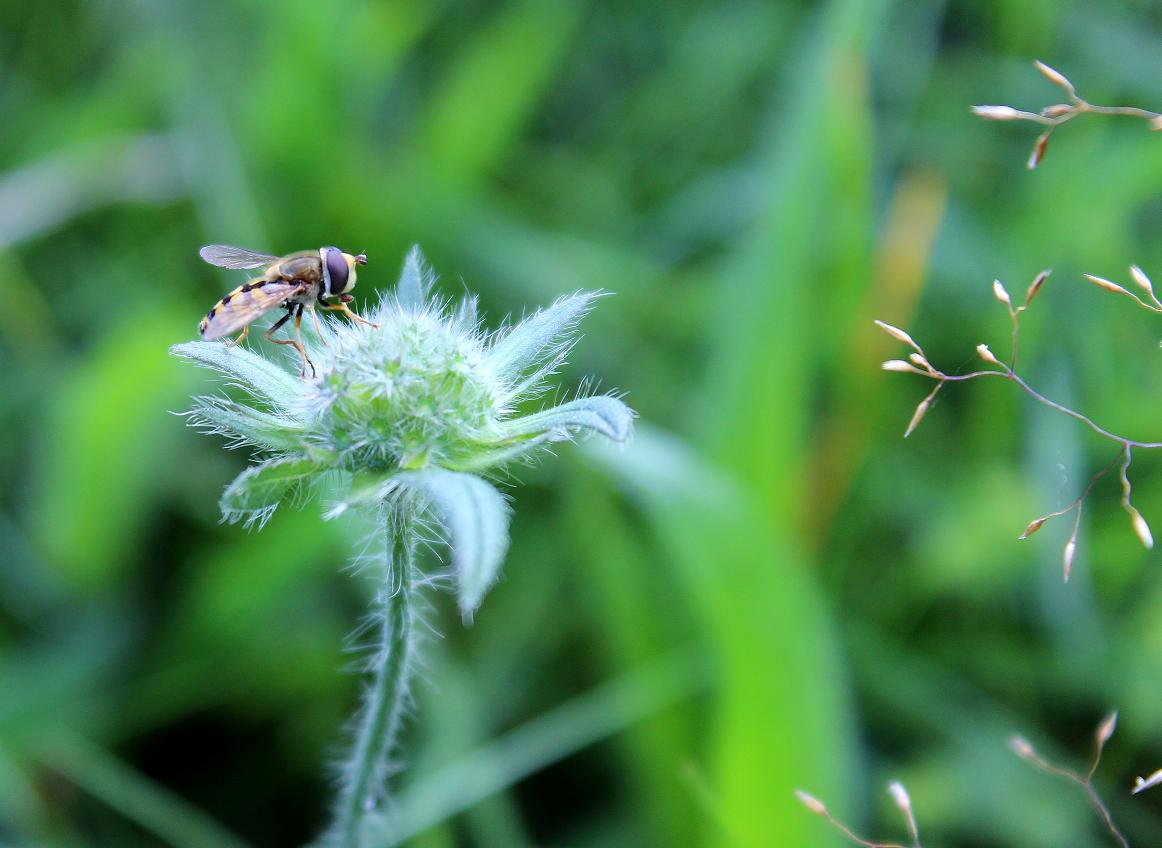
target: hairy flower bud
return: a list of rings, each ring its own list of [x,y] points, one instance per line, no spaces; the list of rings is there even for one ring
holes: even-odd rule
[[[503,390],[488,366],[484,340],[435,310],[402,308],[388,300],[375,311],[373,320],[383,326],[379,331],[337,333],[327,349],[319,351],[319,378],[304,389],[300,402],[302,410],[315,423],[309,439],[342,457],[342,464],[353,471],[372,467],[382,469],[423,467],[430,464],[443,465],[463,455],[467,444],[485,442],[494,436],[500,413],[495,401]]]
[[[478,325],[474,300],[466,299],[454,310],[430,294],[433,279],[417,248],[407,257],[396,292],[383,295],[366,320],[354,324],[325,319],[295,352],[314,364],[311,379],[299,378],[249,349],[208,341],[176,345],[172,352],[215,369],[248,394],[246,403],[227,397],[196,397],[190,422],[257,449],[260,457],[227,487],[219,504],[225,518],[260,525],[280,506],[325,479],[338,499],[324,517],[333,518],[355,507],[367,507],[380,523],[382,585],[374,617],[384,631],[368,668],[374,675],[364,694],[349,755],[342,764],[333,822],[321,844],[360,845],[385,798],[385,784],[406,705],[417,646],[414,609],[420,574],[414,558],[428,527],[442,527],[460,612],[468,621],[496,580],[508,546],[509,504],[487,475],[586,430],[624,444],[632,433],[633,412],[615,395],[586,395],[524,415],[516,410],[540,394],[574,342],[577,325],[599,295],[577,292],[501,331],[486,335]]]
[[[300,380],[250,350],[205,341],[176,345],[173,352],[215,369],[250,391],[254,406],[223,397],[196,397],[190,423],[266,452],[270,457],[249,469],[227,488],[221,504],[226,519],[263,523],[278,506],[329,471],[344,472],[351,481],[350,494],[327,514],[335,516],[350,506],[379,501],[396,487],[421,484],[407,473],[434,470],[479,474],[528,457],[550,444],[587,431],[624,443],[631,434],[633,414],[616,396],[585,396],[530,414],[516,415],[516,405],[543,392],[546,380],[562,365],[578,324],[600,294],[575,293],[497,333],[485,334],[477,323],[474,300],[466,300],[453,310],[430,294],[434,278],[416,249],[407,258],[396,292],[384,295],[369,313],[373,326],[325,319],[319,336],[303,336],[310,358],[316,365],[316,379]]]

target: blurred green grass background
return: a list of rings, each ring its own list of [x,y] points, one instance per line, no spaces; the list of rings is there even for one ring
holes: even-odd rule
[[[1079,281],[1083,271],[1123,280],[1130,262],[1162,275],[1162,140],[1131,121],[1080,120],[1057,135],[1040,170],[1023,171],[1033,128],[975,121],[968,105],[999,102],[1037,109],[1059,95],[1029,64],[1037,57],[1068,73],[1089,100],[1162,108],[1159,3],[849,1],[706,4],[479,2],[8,2],[0,11],[0,357],[0,846],[297,845],[327,821],[327,768],[360,685],[343,641],[360,621],[371,586],[345,570],[361,529],[322,522],[317,507],[279,514],[260,535],[217,524],[216,498],[246,459],[186,429],[173,412],[209,385],[166,353],[236,279],[198,262],[198,245],[223,241],[280,253],[331,243],[369,254],[357,297],[391,285],[408,246],[420,243],[452,296],[478,291],[491,324],[577,288],[613,290],[588,322],[565,383],[593,374],[630,394],[642,431],[624,454],[565,447],[560,460],[518,472],[512,555],[473,628],[463,629],[447,596],[431,598],[432,639],[398,779],[397,834],[413,846],[832,846],[836,837],[791,798],[802,786],[867,833],[905,835],[883,786],[899,778],[909,787],[928,845],[1070,847],[1104,843],[1082,795],[1016,761],[1005,742],[1017,730],[1063,763],[1085,763],[1093,726],[1109,707],[1123,712],[1097,783],[1135,845],[1162,841],[1159,799],[1126,797],[1132,776],[1162,766],[1162,589],[1155,555],[1141,551],[1109,482],[1089,500],[1074,580],[1060,583],[1061,525],[1017,544],[1027,520],[1069,502],[1108,459],[1108,446],[997,384],[948,389],[907,444],[899,437],[926,384],[877,370],[900,350],[870,326],[874,317],[909,328],[941,368],[970,370],[979,341],[1005,351],[1008,325],[988,286],[998,276],[1016,293],[1044,266],[1056,270],[1023,328],[1023,372],[1048,394],[1135,438],[1158,438],[1158,321]],[[1156,528],[1162,520],[1162,475],[1146,453],[1134,464],[1135,502]]]

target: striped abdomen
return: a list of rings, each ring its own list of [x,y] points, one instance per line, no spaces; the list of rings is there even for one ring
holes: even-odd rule
[[[212,340],[240,330],[271,309],[281,306],[288,300],[301,294],[310,285],[304,281],[272,280],[257,278],[245,283],[227,294],[213,306],[199,324],[199,333],[203,339]]]

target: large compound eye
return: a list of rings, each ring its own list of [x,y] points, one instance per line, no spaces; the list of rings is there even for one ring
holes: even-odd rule
[[[346,288],[349,272],[349,267],[341,251],[333,247],[328,247],[326,251],[327,295],[335,295],[343,292]]]

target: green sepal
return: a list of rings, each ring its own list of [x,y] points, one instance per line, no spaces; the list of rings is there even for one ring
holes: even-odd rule
[[[191,415],[193,423],[210,431],[233,437],[244,443],[275,451],[294,451],[300,448],[306,429],[299,423],[291,419],[247,406],[225,398],[211,397],[197,397]]]
[[[439,469],[401,472],[395,475],[394,481],[423,495],[430,503],[446,529],[457,586],[458,603],[463,616],[469,620],[496,579],[508,545],[509,505],[497,488],[476,475]]]
[[[506,436],[530,435],[544,432],[589,430],[600,434],[617,443],[626,443],[632,434],[634,414],[626,404],[613,396],[601,395],[580,398],[543,411],[502,422],[499,430]]]
[[[330,466],[312,459],[297,457],[270,460],[246,469],[225,489],[220,501],[220,506],[224,520],[233,523],[242,520],[248,526],[255,524],[261,527],[279,505],[295,497],[300,491],[305,481],[329,470]]]
[[[580,292],[559,298],[553,305],[526,318],[498,337],[489,352],[489,361],[496,374],[510,377],[512,383],[501,402],[517,397],[542,380],[556,369],[573,341],[571,332],[601,293]]]
[[[531,434],[521,434],[492,443],[478,443],[446,457],[442,462],[443,466],[453,471],[470,472],[481,472],[503,468],[506,464],[526,458],[532,455],[538,447],[551,443],[554,439],[552,431],[544,431]]]
[[[289,415],[294,415],[295,402],[303,390],[303,382],[289,373],[281,366],[241,346],[230,346],[221,342],[194,341],[174,345],[170,349],[173,354],[197,362],[236,380],[244,388],[270,403],[279,411]]]

